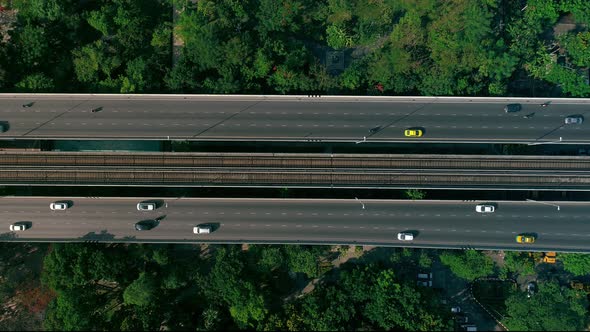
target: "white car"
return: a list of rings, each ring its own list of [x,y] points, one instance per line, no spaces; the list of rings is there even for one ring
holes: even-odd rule
[[[397,239],[401,241],[411,241],[414,239],[414,235],[412,233],[406,232],[401,232],[397,234]]]
[[[23,231],[27,229],[27,225],[25,224],[11,224],[9,228],[10,228],[10,231]]]
[[[480,204],[475,206],[477,207],[475,208],[476,212],[481,213],[491,213],[495,212],[495,208],[493,205],[487,204]]]
[[[152,211],[156,209],[156,204],[151,202],[141,202],[137,204],[137,210],[142,211]]]
[[[50,209],[53,210],[65,210],[70,207],[69,206],[68,203],[64,202],[55,202],[50,204]]]
[[[196,234],[207,234],[211,233],[211,226],[203,225],[199,225],[201,226],[195,226],[193,229],[193,233]]]

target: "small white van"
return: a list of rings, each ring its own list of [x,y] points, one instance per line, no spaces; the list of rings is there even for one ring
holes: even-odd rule
[[[211,226],[205,225],[198,225],[200,226],[195,226],[193,229],[193,233],[196,234],[207,234],[211,233]]]

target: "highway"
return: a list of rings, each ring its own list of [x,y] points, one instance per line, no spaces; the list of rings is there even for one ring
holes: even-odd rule
[[[1,197],[0,204],[2,215],[0,241],[57,241],[78,242],[85,241],[178,243],[201,242],[224,243],[346,244],[435,248],[459,248],[590,252],[590,205],[586,202],[497,202],[497,212],[486,215],[474,212],[476,202],[452,201],[359,200],[245,199],[205,198],[200,199],[172,198],[154,199],[161,205],[157,210],[148,212],[136,211],[136,205],[142,198],[95,198]],[[159,225],[148,231],[136,231],[133,224],[144,219],[159,219]],[[49,203],[63,199],[71,200],[74,206],[64,211],[50,211]],[[537,237],[535,244],[517,244],[514,237],[520,233],[535,233]],[[192,227],[203,223],[213,225],[215,230],[210,234],[197,235],[192,233]],[[414,242],[403,242],[396,239],[396,233],[410,230],[417,235]],[[29,222],[32,228],[18,232],[9,232],[9,225],[15,222]]]
[[[366,142],[470,142],[585,144],[590,142],[590,132],[584,128],[588,125],[564,125],[564,117],[575,114],[588,115],[590,110],[590,99],[553,99],[547,107],[540,106],[546,99],[530,98],[384,97],[326,96],[319,97],[293,96],[133,95],[82,95],[2,94],[0,98],[0,121],[9,129],[0,135],[0,139],[99,139],[253,141],[347,142],[360,144]],[[420,138],[404,138],[404,130],[411,127],[422,127],[425,135]],[[503,109],[507,103],[523,104],[521,112],[506,114]]]

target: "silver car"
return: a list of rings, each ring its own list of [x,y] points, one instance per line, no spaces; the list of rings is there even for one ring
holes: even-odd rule
[[[475,206],[477,207],[475,208],[476,212],[481,213],[491,213],[495,212],[495,208],[493,205],[487,204],[480,204]]]
[[[15,224],[11,224],[9,227],[10,231],[23,231],[27,229],[27,225],[26,224],[22,224],[16,223]]]
[[[566,125],[573,124],[582,124],[584,120],[583,116],[581,115],[571,115],[567,117],[566,117],[564,121]]]
[[[54,202],[50,204],[50,209],[53,210],[65,210],[69,208],[69,207],[68,203],[64,202]]]
[[[156,203],[150,202],[141,202],[137,204],[137,210],[142,211],[152,211],[156,209],[157,207]]]
[[[397,234],[397,239],[401,241],[411,241],[414,239],[414,235],[412,233],[408,232],[401,232]]]

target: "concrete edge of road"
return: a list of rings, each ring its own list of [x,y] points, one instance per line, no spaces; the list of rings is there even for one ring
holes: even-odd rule
[[[313,100],[315,101],[340,99],[347,100],[355,100],[378,101],[382,100],[397,101],[473,101],[478,102],[489,101],[498,102],[521,101],[532,101],[536,102],[549,100],[570,103],[574,102],[586,104],[590,102],[590,98],[551,98],[529,97],[473,97],[451,96],[362,96],[340,95],[253,95],[231,94],[226,95],[218,94],[97,94],[93,93],[87,94],[82,93],[78,94],[57,93],[53,94],[43,93],[1,93],[0,98],[33,97],[56,97],[60,98],[67,97],[104,97],[121,99],[142,98],[150,98],[161,99],[170,98],[174,99],[181,98],[185,99],[224,98],[247,99],[278,99]]]
[[[229,241],[217,240],[206,241],[200,240],[159,240],[147,239],[143,240],[135,239],[110,239],[106,240],[96,239],[22,239],[14,238],[10,239],[4,238],[0,238],[0,242],[16,242],[51,243],[120,243],[165,244],[248,244],[271,245],[336,245],[375,246],[380,247],[420,249],[443,249],[466,250],[490,250],[541,252],[545,252],[552,251],[566,253],[590,253],[590,249],[585,251],[580,249],[547,248],[530,247],[526,246],[518,247],[499,247],[483,246],[461,245],[422,245],[418,244],[409,246],[396,245],[391,243],[369,242],[331,242],[309,241],[267,241],[245,240],[237,241],[233,240]]]
[[[231,197],[227,198],[207,197],[138,197],[134,196],[128,197],[93,197],[71,196],[64,197],[62,196],[20,196],[6,195],[0,197],[0,199],[4,198],[15,199],[46,199],[50,200],[54,199],[58,200],[69,199],[73,200],[77,199],[98,200],[106,199],[115,200],[157,200],[157,199],[170,201],[183,200],[234,201],[278,201],[282,202],[289,201],[294,201],[298,202],[307,201],[322,203],[323,202],[336,202],[341,203],[356,202],[356,198],[328,199],[320,198],[316,199],[310,198],[246,198]],[[438,203],[442,204],[451,203],[464,203],[469,204],[481,202],[491,202],[491,200],[443,200],[423,199],[419,200],[403,199],[370,199],[358,198],[362,202],[385,203]],[[590,204],[588,201],[549,201],[553,203],[558,203],[566,205],[579,205]],[[530,203],[526,201],[514,200],[495,200],[496,203]],[[543,202],[546,200],[537,200]]]

